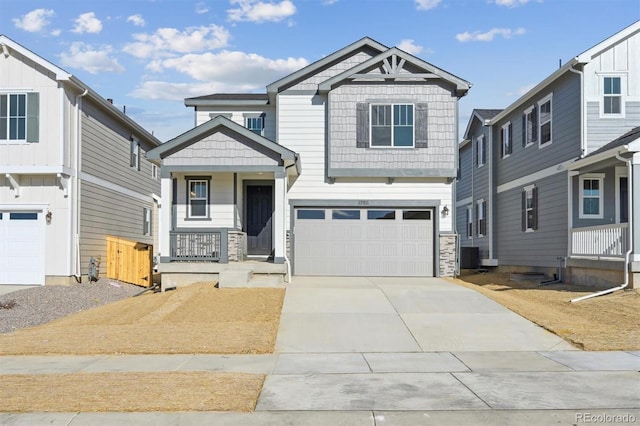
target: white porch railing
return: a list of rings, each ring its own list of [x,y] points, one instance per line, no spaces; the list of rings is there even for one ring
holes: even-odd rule
[[[628,223],[623,223],[579,228],[573,228],[570,230],[571,236],[571,246],[569,252],[569,256],[581,256],[611,258],[623,258],[629,246]]]

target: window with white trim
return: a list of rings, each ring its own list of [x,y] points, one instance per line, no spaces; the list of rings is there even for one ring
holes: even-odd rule
[[[209,179],[193,178],[187,178],[187,184],[188,192],[187,196],[188,206],[187,218],[196,218],[200,219],[209,217]]]
[[[580,176],[580,206],[579,217],[586,219],[599,219],[603,218],[603,205],[604,195],[603,190],[604,178],[605,174],[590,174],[586,175]]]
[[[370,104],[370,147],[414,147],[414,104]]]
[[[143,235],[146,236],[151,236],[152,234],[152,228],[151,223],[152,225],[151,209],[147,208],[143,208]]]
[[[246,128],[259,135],[263,134],[264,125],[264,121],[262,116],[250,116],[246,117]]]
[[[136,170],[140,170],[140,146],[138,140],[134,138],[132,138],[130,142],[130,166],[136,169]]]
[[[603,106],[602,113],[606,116],[619,116],[623,114],[622,107],[623,104],[622,99],[622,77],[618,76],[603,76]]]
[[[512,154],[512,150],[513,146],[512,141],[512,126],[511,122],[510,122],[502,126],[501,131],[501,144],[502,158],[505,158]]]
[[[159,177],[159,169],[157,165],[152,163],[151,166],[151,175],[153,179],[158,179]]]
[[[12,93],[0,94],[0,142],[39,142],[39,94],[34,92],[27,93]]]
[[[473,207],[468,205],[467,210],[467,237],[469,238],[473,238]]]
[[[527,147],[532,145],[537,142],[538,123],[537,122],[537,108],[533,106],[524,111],[522,123],[522,146]]]
[[[522,230],[525,232],[532,232],[538,228],[537,220],[538,204],[537,188],[532,185],[527,187],[523,188],[522,197]]]
[[[480,135],[476,140],[476,164],[478,168],[486,164],[486,140],[484,135]]]
[[[476,233],[477,237],[482,237],[486,235],[486,200],[478,200],[476,203]]]
[[[547,145],[552,143],[552,95],[549,95],[538,102],[538,103],[539,137],[539,147],[547,146]]]

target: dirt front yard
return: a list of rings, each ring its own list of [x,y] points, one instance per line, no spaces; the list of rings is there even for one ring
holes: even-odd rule
[[[559,284],[540,286],[534,281],[512,281],[509,274],[491,273],[474,273],[451,280],[458,284],[476,290],[522,316],[549,330],[583,350],[640,350],[640,292],[636,290],[619,291],[608,295],[593,298],[574,303],[569,300],[592,293],[594,289]]]

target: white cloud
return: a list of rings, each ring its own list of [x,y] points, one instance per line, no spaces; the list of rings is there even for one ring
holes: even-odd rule
[[[16,27],[29,32],[38,32],[44,29],[50,22],[48,18],[54,17],[54,11],[50,9],[35,9],[19,18],[14,18],[13,21]]]
[[[495,0],[495,4],[499,6],[512,7],[514,7],[528,3],[531,0]]]
[[[144,27],[146,23],[145,21],[140,14],[136,14],[128,17],[126,21],[131,23],[135,26],[137,26]]]
[[[172,58],[153,62],[148,68],[157,71],[165,69],[172,69],[200,81],[211,81],[226,85],[236,92],[250,91],[262,88],[267,84],[308,65],[308,61],[303,58],[271,59],[254,54],[249,54],[237,51],[223,51],[218,53],[189,54],[178,58]]]
[[[155,33],[151,34],[142,33],[132,35],[135,41],[126,45],[123,49],[125,52],[139,58],[153,58],[166,57],[176,53],[180,54],[197,52],[205,50],[218,49],[226,46],[230,38],[229,32],[224,28],[213,24],[208,26],[193,27],[187,28],[183,31],[173,28],[158,28]]]
[[[322,3],[324,5],[330,5],[334,4],[338,2],[338,0],[323,0]]]
[[[415,0],[417,10],[429,10],[435,8],[440,4],[441,0]]]
[[[196,4],[195,8],[195,12],[198,14],[204,14],[208,12],[209,10],[207,6],[204,2],[200,2]]]
[[[62,31],[59,29],[54,29],[56,30],[52,30],[50,34],[55,37],[57,37],[61,35]]]
[[[266,2],[259,0],[231,0],[231,5],[238,5],[237,8],[227,10],[229,21],[264,22],[279,22],[290,17],[296,13],[296,8],[292,1],[288,0],[284,0],[278,3],[270,2]]]
[[[506,28],[494,28],[484,33],[480,32],[475,32],[471,33],[467,32],[457,34],[456,39],[460,42],[481,41],[485,42],[489,42],[493,41],[496,36],[501,36],[505,39],[509,39],[515,36],[522,35],[526,33],[525,28],[518,28],[514,30]]]
[[[96,74],[101,72],[120,73],[124,72],[124,67],[120,65],[116,59],[109,56],[113,51],[112,47],[107,45],[96,47],[80,42],[73,42],[68,51],[59,55],[62,66],[82,69],[92,74]]]
[[[535,84],[528,84],[530,85],[523,86],[517,89],[513,92],[508,92],[506,95],[509,97],[513,97],[515,96],[520,97],[524,95],[528,92],[535,87]]]
[[[423,47],[415,44],[413,39],[404,39],[396,46],[400,49],[404,51],[413,55],[417,55],[423,51]]]
[[[226,85],[214,82],[200,83],[176,83],[161,81],[144,81],[132,92],[129,95],[135,98],[154,100],[169,100],[182,101],[188,97],[202,96],[204,94],[228,91]]]
[[[90,12],[79,15],[75,21],[76,25],[71,32],[82,34],[83,33],[97,33],[101,32],[102,28],[102,24],[100,20],[96,18],[94,12]]]

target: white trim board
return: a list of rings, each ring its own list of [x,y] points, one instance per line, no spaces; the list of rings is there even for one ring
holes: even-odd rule
[[[504,184],[497,186],[496,193],[501,193],[512,189],[524,187],[526,185],[545,178],[567,171],[566,166],[576,160],[573,159],[549,167],[519,178],[513,180]]]
[[[139,193],[124,187],[86,173],[81,171],[80,175],[80,179],[87,182],[94,184],[109,190],[134,198],[144,202],[152,203],[153,199],[151,195],[147,195]]]

